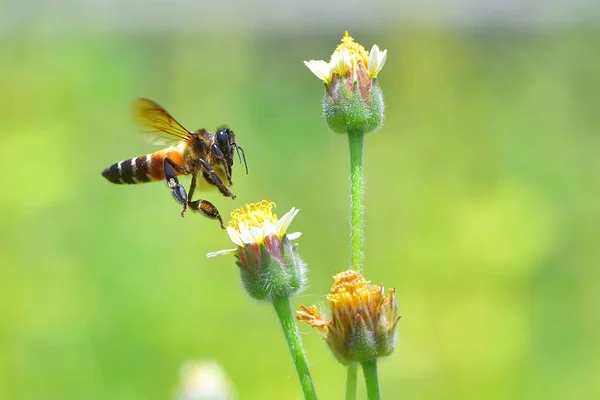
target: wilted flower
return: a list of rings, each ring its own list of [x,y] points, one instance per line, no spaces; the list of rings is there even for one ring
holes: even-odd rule
[[[309,308],[302,305],[297,313],[297,319],[319,329],[323,335],[325,340],[338,360],[344,364],[366,361],[389,355],[394,351],[396,342],[397,324],[401,316],[398,312],[394,289],[389,289],[389,297],[385,297],[383,286],[370,285],[357,271],[349,270],[334,276],[334,283],[327,298],[331,312],[331,320],[322,318],[315,305]]]
[[[244,285],[250,295],[259,300],[271,300],[275,297],[293,295],[302,290],[305,282],[305,265],[298,255],[296,248],[290,241],[299,238],[301,232],[287,233],[289,226],[300,210],[293,208],[280,219],[273,212],[276,203],[265,200],[261,202],[246,205],[242,208],[233,211],[227,229],[230,238],[237,247],[207,254],[208,258],[231,253],[235,255]]]
[[[384,105],[381,90],[376,79],[385,64],[388,50],[381,51],[377,45],[373,46],[370,52],[366,51],[363,46],[355,42],[353,38],[346,32],[341,44],[336,48],[329,62],[318,60],[304,61],[305,65],[320,79],[325,83],[326,89],[323,104],[323,110],[327,121],[331,129],[339,133],[347,133],[352,130],[356,130],[366,133],[372,131],[380,126],[383,120]]]

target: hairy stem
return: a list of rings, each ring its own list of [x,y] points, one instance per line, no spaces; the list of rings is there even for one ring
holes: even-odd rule
[[[317,398],[312,379],[310,373],[306,356],[304,351],[299,333],[293,315],[288,297],[281,297],[273,300],[273,304],[282,327],[284,335],[289,347],[293,360],[302,388],[305,400],[316,400]]]
[[[351,209],[351,267],[362,274],[364,269],[363,247],[364,247],[364,174],[363,165],[363,149],[364,133],[359,130],[350,130],[348,134],[350,153]],[[356,400],[357,378],[357,364],[352,364],[347,367],[346,400]]]
[[[367,394],[368,400],[380,400],[379,386],[377,372],[377,359],[362,362],[362,366],[367,390]]]
[[[363,146],[364,132],[357,130],[350,130],[348,133],[350,152],[351,182],[351,262],[352,268],[362,274],[364,269],[364,260],[363,256],[364,240],[364,181],[363,158]]]
[[[357,380],[357,364],[353,363],[347,366],[347,370],[346,393],[346,400],[356,400]]]

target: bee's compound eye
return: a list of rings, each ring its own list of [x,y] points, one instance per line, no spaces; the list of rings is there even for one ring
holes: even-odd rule
[[[229,144],[229,129],[222,129],[217,132],[217,136],[216,138],[218,147],[222,149],[226,148]]]

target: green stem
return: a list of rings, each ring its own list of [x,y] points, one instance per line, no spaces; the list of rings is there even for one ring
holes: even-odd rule
[[[364,240],[364,181],[363,158],[363,146],[364,132],[357,130],[350,130],[348,133],[350,152],[351,182],[351,262],[352,268],[362,274],[364,269],[364,260],[363,256]]]
[[[305,399],[310,400],[317,400],[317,398],[313,383],[299,333],[293,315],[288,297],[281,297],[273,300],[273,304],[282,327],[285,338],[288,344],[303,391]]]
[[[367,394],[368,400],[379,400],[380,398],[378,379],[377,372],[377,359],[362,362],[362,366],[367,390]]]
[[[346,393],[346,400],[356,400],[357,376],[357,363],[353,363],[347,366],[347,370]]]

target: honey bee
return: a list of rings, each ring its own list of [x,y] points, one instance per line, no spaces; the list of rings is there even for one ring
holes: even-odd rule
[[[182,218],[188,208],[198,212],[209,218],[218,220],[224,230],[223,221],[216,207],[208,201],[200,199],[192,201],[198,178],[215,187],[225,196],[236,199],[227,186],[232,186],[232,168],[235,150],[241,163],[243,159],[247,175],[248,171],[244,150],[236,144],[234,132],[226,126],[218,127],[215,134],[202,128],[192,133],[179,124],[166,110],[152,100],[139,98],[132,102],[132,114],[135,122],[154,144],[171,146],[152,153],[125,160],[111,165],[103,170],[102,175],[113,184],[137,184],[165,179],[167,185],[174,199],[183,206]],[[191,183],[187,192],[179,182],[177,175],[191,175]]]

